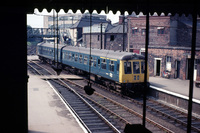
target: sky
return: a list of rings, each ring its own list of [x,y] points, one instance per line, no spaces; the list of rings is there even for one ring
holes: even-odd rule
[[[41,12],[38,11],[38,9],[35,9],[34,12],[34,14],[27,14],[27,25],[29,25],[34,28],[43,28],[43,16],[46,15],[53,15],[53,11],[52,11],[48,13],[46,9],[45,9]],[[115,23],[119,21],[119,17],[120,13],[119,11],[115,13],[114,15],[112,11],[108,11],[110,12],[107,14],[103,11],[99,14],[103,15],[107,15],[107,19],[110,19],[112,23]],[[65,14],[64,10],[62,8],[58,14]],[[69,10],[68,13],[73,13],[72,10]],[[76,14],[77,13],[81,13],[80,10],[77,10]],[[93,13],[97,13],[98,12],[94,10]],[[88,12],[87,9],[86,12]]]

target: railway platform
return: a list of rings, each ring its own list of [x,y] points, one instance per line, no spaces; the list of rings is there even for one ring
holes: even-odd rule
[[[39,60],[38,56],[36,55],[29,55],[28,57],[27,55],[27,60]]]
[[[160,90],[161,91],[166,91],[172,95],[173,95],[180,97],[184,97],[182,98],[187,99],[189,95],[189,80],[185,80],[177,79],[172,78],[168,79],[160,77],[149,77],[150,85],[151,83],[151,88]],[[200,103],[200,88],[197,88],[194,84],[193,93],[193,101],[197,101],[197,103]]]
[[[60,133],[83,133],[85,132],[83,127],[82,126],[76,119],[70,111],[62,101],[56,93],[50,86],[47,81],[42,80],[40,77],[33,75],[29,74],[28,91],[28,127],[29,133],[39,133],[43,132]]]

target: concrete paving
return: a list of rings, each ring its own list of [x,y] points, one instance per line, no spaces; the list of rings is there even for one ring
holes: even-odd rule
[[[82,133],[84,132],[80,125],[66,107],[65,105],[58,96],[48,84],[47,82],[41,79],[37,76],[29,74],[28,91],[28,128],[30,133],[44,133],[42,132],[49,133]]]
[[[189,96],[189,80],[174,79],[172,78],[168,79],[160,77],[151,77],[150,76],[149,81],[152,86],[155,86],[159,88],[180,94],[185,96]],[[198,99],[196,100],[200,100],[200,88],[197,88],[194,84],[193,94],[193,98]]]
[[[27,55],[27,60],[39,60],[39,57],[36,55],[29,55],[28,57]]]

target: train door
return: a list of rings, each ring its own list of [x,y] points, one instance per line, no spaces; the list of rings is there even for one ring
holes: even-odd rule
[[[176,60],[175,63],[176,67],[175,65],[175,78],[180,78],[180,61]]]
[[[160,76],[161,70],[161,58],[154,58],[154,76]]]
[[[191,62],[191,59],[188,58],[186,62],[187,62],[187,68],[186,75],[187,79],[190,79],[190,76],[191,72],[190,74],[191,64],[190,66]]]
[[[192,70],[191,65],[191,59],[188,58],[187,61],[187,70],[186,75],[187,79],[190,79],[191,73],[191,68]],[[194,72],[193,79],[195,82],[197,75],[197,67],[196,60],[195,58],[193,73]]]

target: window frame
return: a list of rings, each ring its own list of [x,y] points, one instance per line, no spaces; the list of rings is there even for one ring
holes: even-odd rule
[[[110,41],[114,41],[115,40],[115,36],[114,35],[110,35]]]
[[[115,64],[114,66],[115,62],[116,61],[110,60],[109,63],[109,71],[114,72],[115,68]]]
[[[140,67],[141,70],[141,74],[144,74],[145,72],[145,61],[141,61],[140,63],[142,64],[140,64],[141,68]]]
[[[84,55],[84,65],[88,65],[88,56],[86,55]]]
[[[101,62],[101,69],[102,69],[106,70],[107,68],[107,59],[102,59]]]
[[[140,62],[138,61],[133,61],[133,74],[140,74]],[[136,65],[138,65],[138,68],[136,70]]]
[[[79,56],[79,63],[83,63],[83,55],[81,53]]]
[[[128,61],[126,62],[124,62],[124,74],[132,74],[132,63]],[[128,63],[130,64],[129,69],[131,70],[128,71],[127,67],[127,63]],[[126,68],[125,66],[126,63]]]

